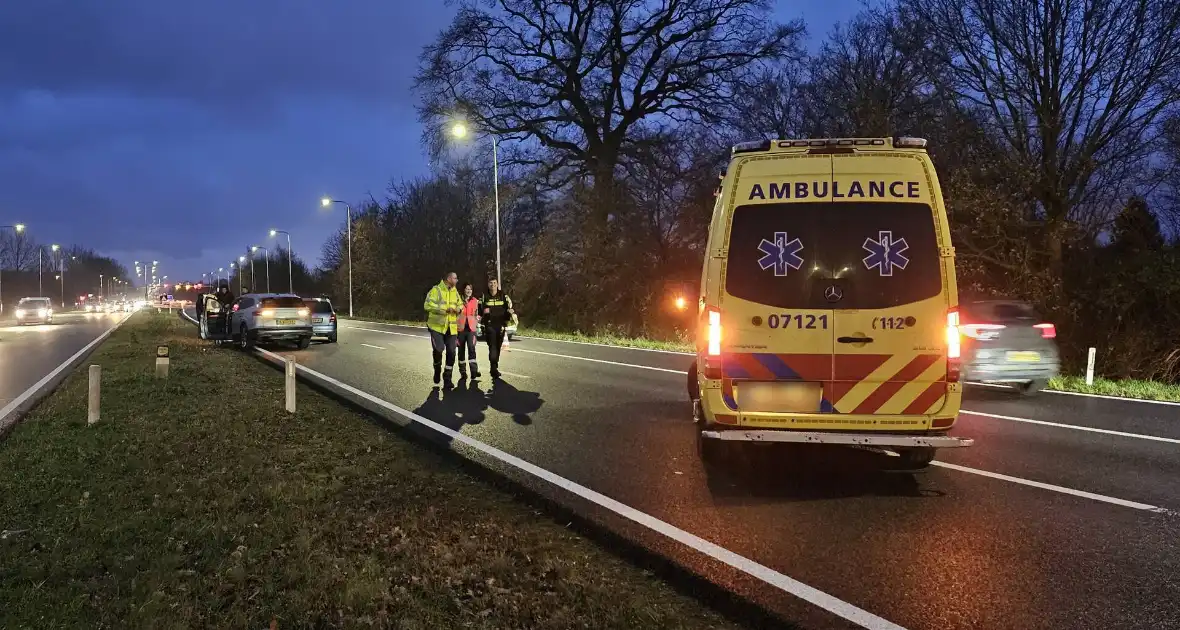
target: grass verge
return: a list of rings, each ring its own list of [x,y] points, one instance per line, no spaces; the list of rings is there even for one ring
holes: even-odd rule
[[[310,387],[299,386],[297,415],[283,412],[282,375],[233,350],[214,348],[193,338],[191,327],[174,316],[140,313],[112,335],[87,361],[103,365],[103,420],[93,428],[86,425],[86,369],[76,371],[0,444],[0,626],[8,628],[81,627],[260,627],[373,625],[403,628],[721,628],[733,625],[699,603],[540,514],[524,502],[471,476],[453,459],[404,440]],[[155,345],[171,346],[171,376],[166,382],[153,379]]]
[[[1059,376],[1050,381],[1049,388],[1055,390],[1147,400],[1170,401],[1180,402],[1180,385],[1155,381],[1127,379],[1115,380],[1100,378],[1095,378],[1093,385],[1087,386],[1083,377],[1075,376]]]

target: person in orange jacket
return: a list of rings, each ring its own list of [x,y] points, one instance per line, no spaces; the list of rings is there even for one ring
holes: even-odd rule
[[[476,357],[476,337],[477,325],[480,319],[479,310],[479,301],[473,296],[473,286],[468,282],[463,289],[463,306],[458,318],[458,331],[457,335],[459,368],[461,378],[466,378],[468,363],[470,364],[471,378],[476,379],[480,377]]]

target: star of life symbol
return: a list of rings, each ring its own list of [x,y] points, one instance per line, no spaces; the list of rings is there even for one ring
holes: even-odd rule
[[[786,276],[789,269],[799,270],[805,260],[798,253],[804,248],[799,238],[788,240],[787,232],[775,232],[773,242],[765,239],[758,245],[758,250],[764,254],[758,262],[763,271],[773,267],[775,276]]]
[[[894,267],[904,270],[909,262],[909,258],[903,254],[909,247],[905,239],[894,239],[890,231],[879,231],[879,239],[866,238],[862,248],[870,253],[863,260],[867,269],[877,268],[882,277],[892,276]]]

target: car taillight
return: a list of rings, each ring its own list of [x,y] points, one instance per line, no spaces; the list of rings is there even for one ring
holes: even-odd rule
[[[329,322],[332,323],[336,323],[337,319],[335,314],[332,314],[329,319]]]
[[[310,312],[309,309],[304,308],[297,310],[297,315],[300,317],[304,317],[308,316]]]
[[[239,310],[239,306],[238,304],[234,304],[231,309],[235,312]]]
[[[1054,339],[1056,336],[1056,332],[1055,325],[1051,323],[1043,323],[1033,326],[1038,329],[1039,329],[1043,338],[1048,339]]]
[[[946,337],[947,381],[952,383],[959,381],[961,372],[960,366],[961,346],[960,316],[957,308],[947,311]]]
[[[262,309],[254,312],[254,317],[273,317],[275,313],[273,309]]]
[[[704,376],[708,379],[718,379],[722,377],[721,349],[722,329],[720,310],[716,307],[708,307],[706,313],[706,338],[707,342],[706,355],[704,361]]]

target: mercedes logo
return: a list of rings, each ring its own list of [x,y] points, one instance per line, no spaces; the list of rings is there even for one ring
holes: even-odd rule
[[[843,296],[842,291],[838,286],[833,285],[826,288],[824,294],[826,299],[830,302],[837,302],[841,300]]]

